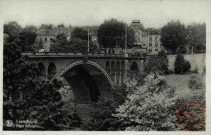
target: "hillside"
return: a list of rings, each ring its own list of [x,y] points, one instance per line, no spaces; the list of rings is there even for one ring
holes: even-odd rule
[[[177,75],[173,74],[175,75],[169,75],[165,76],[167,84],[175,88],[176,88],[176,93],[177,91],[178,95],[184,97],[186,95],[190,94],[191,90],[189,87],[189,82],[188,84],[190,77],[193,75]],[[199,75],[198,73],[198,76],[200,76],[200,79],[201,77],[204,84],[206,80],[205,79],[206,76],[203,76]]]

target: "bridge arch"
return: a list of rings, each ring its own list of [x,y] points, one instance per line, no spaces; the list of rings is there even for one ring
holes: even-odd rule
[[[107,71],[111,70],[110,69],[110,62],[108,61],[106,61],[106,66],[105,66]]]
[[[46,69],[44,64],[41,62],[38,63],[39,73],[39,77],[41,80],[45,80],[46,73]]]
[[[78,60],[80,61],[77,61],[73,63],[72,63],[69,65],[63,70],[57,73],[54,78],[59,78],[63,76],[67,71],[74,67],[79,65],[86,64],[91,65],[99,69],[105,76],[108,80],[112,88],[113,86],[114,88],[114,84],[111,78],[107,73],[105,69],[100,65],[98,63],[91,61],[87,61],[85,64],[83,60]]]
[[[51,61],[48,66],[48,70],[47,70],[49,78],[50,79],[52,79],[56,74],[56,66],[54,62],[52,61]]]
[[[130,71],[135,71],[135,72],[139,71],[139,68],[137,63],[136,62],[132,62],[130,67]]]

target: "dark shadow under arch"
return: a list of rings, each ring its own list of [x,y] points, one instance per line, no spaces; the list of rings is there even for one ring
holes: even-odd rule
[[[130,71],[137,72],[139,71],[138,64],[136,62],[132,62],[131,66],[130,67]]]
[[[49,66],[48,67],[48,75],[49,79],[53,78],[56,74],[56,64],[55,66],[54,62],[50,62]]]
[[[43,81],[45,80],[46,72],[45,66],[41,61],[38,65],[39,71],[39,75],[38,75],[40,80]]]

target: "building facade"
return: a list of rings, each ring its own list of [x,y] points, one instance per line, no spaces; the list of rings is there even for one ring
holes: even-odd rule
[[[146,30],[140,22],[140,20],[133,20],[131,24],[130,23],[130,27],[134,30],[135,34],[135,42],[133,48],[139,48],[139,50],[142,50],[150,55],[158,54],[158,53],[161,49],[161,44],[160,40],[161,36],[159,33],[151,33],[147,28]]]
[[[71,28],[61,27],[56,27],[52,29],[42,29],[37,31],[37,39],[36,39],[37,41],[42,43],[43,44],[43,48],[45,52],[49,52],[50,48],[50,47],[53,43],[53,40],[57,38],[55,37],[59,34],[65,33],[64,34],[66,35],[68,42],[71,38]]]
[[[147,51],[148,49],[148,54],[158,54],[159,51],[161,51],[161,42],[160,41],[161,35],[157,34],[151,34],[153,35],[149,34],[148,38],[149,36],[148,46]]]

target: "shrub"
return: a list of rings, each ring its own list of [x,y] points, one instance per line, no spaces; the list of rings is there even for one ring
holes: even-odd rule
[[[126,126],[125,130],[155,130],[159,131],[172,130],[177,130],[177,127],[174,122],[174,111],[178,97],[174,95],[174,89],[170,88],[165,85],[164,77],[163,77],[158,74],[150,73],[152,74],[147,75],[145,79],[144,85],[137,86],[136,83],[134,87],[129,86],[131,85],[126,84],[127,88],[128,89],[134,88],[134,90],[127,90],[129,91],[127,98],[123,104],[121,105],[116,109],[117,113],[113,115],[114,117],[118,118],[123,121],[123,122]]]
[[[184,60],[184,58],[183,54],[179,53],[176,58],[174,66],[176,68],[174,70],[175,74],[183,74],[187,72],[187,70],[188,72],[191,67],[190,63],[188,61]]]
[[[172,70],[167,70],[165,73],[165,75],[169,75],[174,73],[174,71]]]
[[[123,126],[120,120],[113,116],[111,115],[115,113],[115,109],[121,104],[123,103],[127,95],[125,90],[124,87],[119,87],[117,88],[112,90],[112,94],[114,98],[110,99],[105,98],[101,97],[99,98],[98,102],[96,102],[92,103],[90,110],[89,117],[90,115],[90,119],[84,122],[83,122],[81,126],[82,130],[87,130],[92,131],[90,130],[101,131],[108,131],[121,130]]]
[[[193,89],[194,90],[199,90],[204,88],[205,84],[203,83],[202,78],[198,75],[192,75],[191,77],[190,75],[189,84],[189,88]]]
[[[164,51],[160,51],[158,54],[158,56],[150,56],[146,62],[145,69],[146,72],[148,73],[152,72],[156,73],[154,72],[158,73],[157,72],[161,74],[165,74],[168,70],[168,61],[166,53]]]

